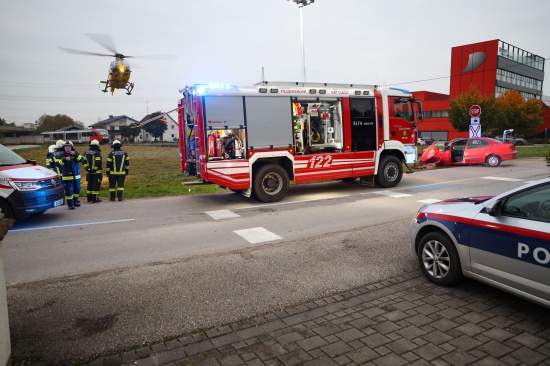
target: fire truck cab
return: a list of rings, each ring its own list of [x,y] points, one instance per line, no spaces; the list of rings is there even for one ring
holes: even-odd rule
[[[178,111],[182,173],[198,177],[200,181],[183,184],[213,183],[265,202],[280,201],[286,194],[292,180],[295,184],[323,180],[341,180],[350,181],[360,178],[361,184],[394,187],[400,182],[408,151],[416,155],[417,130],[415,125],[422,120],[421,102],[406,90],[365,85],[313,83],[261,82],[251,86],[212,85],[198,84],[182,89]]]

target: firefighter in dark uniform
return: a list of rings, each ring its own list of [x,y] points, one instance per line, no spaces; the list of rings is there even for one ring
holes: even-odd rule
[[[109,185],[110,201],[115,201],[115,194],[119,201],[123,201],[124,184],[126,175],[129,173],[129,158],[128,153],[121,149],[122,145],[120,141],[114,140],[112,144],[113,151],[110,152],[107,159],[106,168],[107,175],[109,179]]]
[[[83,157],[74,149],[72,141],[66,140],[63,146],[63,150],[61,154],[56,154],[55,160],[58,168],[61,172],[61,176],[65,191],[65,196],[69,210],[73,210],[77,207],[81,206],[78,199],[81,188],[81,178],[80,163],[83,162]]]
[[[50,168],[53,170],[58,174],[60,178],[62,177],[62,173],[61,172],[60,167],[57,163],[57,159],[62,159],[64,155],[64,146],[63,148],[65,141],[63,140],[58,140],[55,145],[53,156],[52,158],[53,162],[53,168]]]
[[[89,149],[84,154],[85,162],[84,166],[87,172],[87,202],[94,203],[102,202],[99,196],[101,183],[103,178],[102,173],[102,157],[99,142],[95,139],[90,142]]]

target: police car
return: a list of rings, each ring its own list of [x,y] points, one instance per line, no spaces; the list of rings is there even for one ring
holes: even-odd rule
[[[417,213],[410,226],[411,247],[418,259],[421,270],[430,281],[442,285],[451,285],[461,280],[463,276],[475,279],[539,304],[550,309],[550,177],[517,188],[494,197],[477,197],[452,199],[424,206]]]

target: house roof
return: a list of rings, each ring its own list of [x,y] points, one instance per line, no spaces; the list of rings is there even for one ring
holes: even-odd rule
[[[89,127],[97,127],[103,125],[109,124],[115,122],[119,120],[124,119],[132,121],[132,123],[137,123],[138,121],[132,118],[125,115],[115,116],[110,115],[108,119],[103,120],[90,125]]]

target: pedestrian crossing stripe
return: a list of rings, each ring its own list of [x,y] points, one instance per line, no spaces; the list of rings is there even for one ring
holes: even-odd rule
[[[501,177],[488,176],[484,177],[481,177],[481,179],[496,180],[503,181],[518,182],[523,180],[524,179],[511,178]]]
[[[399,192],[391,191],[381,191],[377,192],[373,192],[377,194],[383,195],[394,198],[400,198],[412,196],[411,194],[397,193]]]
[[[242,217],[238,214],[237,214],[230,210],[219,210],[215,211],[210,211],[204,212],[208,215],[215,220],[219,220],[233,218],[235,218]]]
[[[273,233],[262,227],[253,228],[233,231],[238,235],[250,243],[254,244],[264,242],[278,240],[283,238]]]

